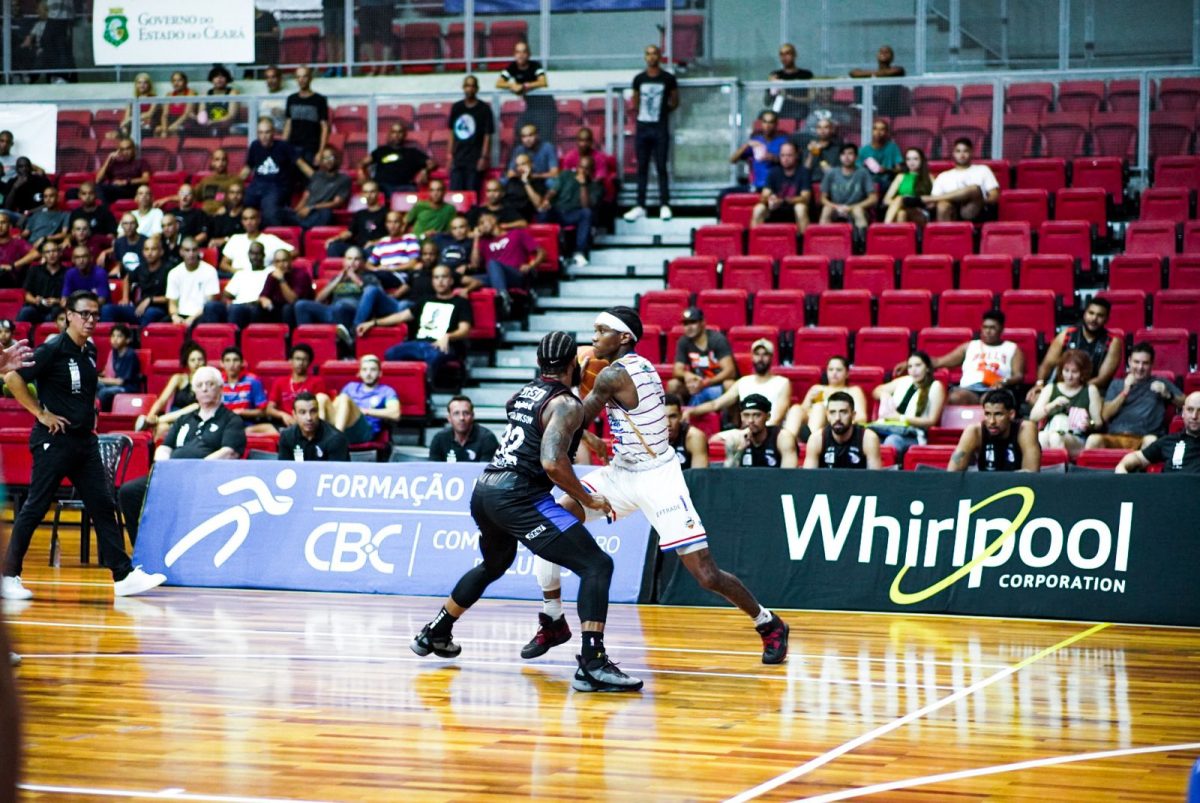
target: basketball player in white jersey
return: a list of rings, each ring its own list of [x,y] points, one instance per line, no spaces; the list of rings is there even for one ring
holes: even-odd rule
[[[718,568],[708,548],[706,531],[693,505],[668,435],[662,382],[653,364],[633,351],[644,330],[636,311],[628,307],[613,307],[597,316],[592,340],[595,357],[611,362],[598,376],[593,389],[584,402],[583,421],[592,421],[603,408],[607,414],[615,452],[611,463],[582,480],[593,493],[603,494],[610,502],[614,518],[640,509],[658,532],[662,551],[674,551],[702,588],[721,595],[752,618],[763,642],[762,663],[779,664],[786,658],[789,626],[777,616],[762,606],[737,577]],[[548,611],[539,615],[539,632],[521,653],[530,659],[571,638],[561,613],[559,566],[538,560],[534,567],[549,609],[557,611],[558,617]],[[567,497],[558,502],[582,521],[586,517],[583,507]],[[597,438],[588,446],[603,454],[603,445]]]

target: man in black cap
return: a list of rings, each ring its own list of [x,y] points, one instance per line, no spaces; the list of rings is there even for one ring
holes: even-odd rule
[[[798,450],[795,436],[779,426],[767,426],[772,412],[772,403],[763,394],[753,393],[744,398],[741,403],[741,428],[722,431],[713,437],[724,443],[726,453],[725,466],[730,467],[769,467],[796,468],[798,464]]]
[[[556,485],[580,506],[612,517],[611,505],[603,495],[589,491],[576,477],[572,463],[584,422],[581,404],[569,389],[578,379],[575,338],[557,330],[541,338],[537,354],[540,376],[516,392],[506,404],[508,425],[495,456],[476,484],[469,509],[480,530],[479,543],[483,561],[461,577],[439,613],[410,644],[415,654],[452,658],[462,651],[452,639],[452,625],[482,596],[488,585],[502,577],[515,559],[519,542],[545,560],[568,568],[580,577],[578,608],[584,641],[572,687],[581,692],[639,690],[643,683],[619,670],[606,654],[602,640],[613,568],[612,559],[600,549],[580,521],[553,499],[551,492]]]
[[[873,431],[853,422],[855,408],[853,397],[844,391],[839,391],[830,395],[826,402],[827,425],[812,433],[806,445],[804,468],[831,468],[882,469],[879,438]]]
[[[732,350],[726,337],[718,331],[707,331],[703,311],[694,305],[684,311],[681,322],[684,328],[684,334],[677,343],[674,359],[673,377],[668,384],[668,391],[688,399],[688,403],[693,406],[716,399],[732,386],[736,378],[736,367]]]

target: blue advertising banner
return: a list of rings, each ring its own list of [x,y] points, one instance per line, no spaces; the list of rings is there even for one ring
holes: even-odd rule
[[[446,596],[463,573],[480,562],[477,527],[469,512],[469,500],[482,464],[408,463],[282,463],[271,461],[210,461],[182,460],[155,464],[144,507],[134,559],[150,572],[164,572],[172,585]],[[636,602],[643,584],[651,528],[641,512],[611,524],[589,524],[589,530],[616,565],[609,599],[614,602]],[[487,596],[540,600],[540,591],[532,574],[533,555],[522,546],[508,574],[489,588]],[[563,599],[576,600],[579,578],[563,569]]]

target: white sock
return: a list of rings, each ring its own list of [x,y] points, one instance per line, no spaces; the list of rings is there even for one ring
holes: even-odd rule
[[[543,599],[543,612],[553,620],[557,620],[563,616],[562,598],[558,598],[548,599]]]
[[[754,617],[754,623],[756,627],[767,623],[771,621],[773,615],[769,610],[761,606],[760,611],[756,617]]]

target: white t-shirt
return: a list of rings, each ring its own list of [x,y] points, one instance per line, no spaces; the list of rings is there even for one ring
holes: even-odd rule
[[[239,233],[229,237],[224,247],[222,254],[231,260],[231,267],[233,271],[245,270],[251,267],[248,255],[248,250],[252,241],[247,234]],[[268,266],[272,265],[274,254],[281,249],[292,252],[293,247],[273,234],[262,232],[254,239],[264,246],[265,262]]]
[[[1016,343],[1011,341],[1003,341],[996,345],[987,345],[977,339],[969,342],[964,356],[960,386],[971,387],[979,385],[989,387],[996,387],[1012,377],[1012,362],[1018,347]]]
[[[216,269],[202,260],[194,271],[189,271],[183,262],[168,272],[166,297],[177,302],[178,313],[184,317],[189,317],[203,311],[204,305],[209,299],[218,295],[220,291],[219,281]]]
[[[767,416],[769,420],[778,420],[782,417],[783,413],[790,404],[790,397],[787,392],[789,383],[786,377],[774,375],[764,382],[756,375],[748,375],[740,378],[734,383],[740,402],[752,394],[761,394],[771,401],[772,405],[771,415]]]
[[[225,292],[233,297],[233,303],[238,304],[256,303],[261,294],[266,281],[271,274],[271,269],[265,268],[261,270],[244,270],[236,272],[226,285]]]
[[[943,172],[936,177],[932,187],[932,195],[936,196],[948,194],[972,186],[978,186],[985,196],[994,190],[1000,188],[998,182],[988,165],[973,164],[963,169],[953,168]]]
[[[138,234],[145,237],[162,234],[162,222],[164,215],[163,211],[158,208],[152,208],[144,213],[136,209],[131,210],[130,214],[134,216],[138,223]]]

